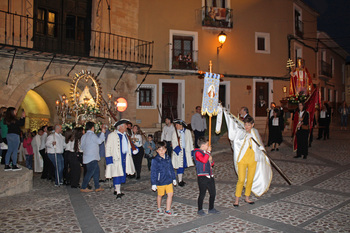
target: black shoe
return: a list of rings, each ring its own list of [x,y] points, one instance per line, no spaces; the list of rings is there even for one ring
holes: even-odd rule
[[[71,184],[71,188],[80,188],[78,184],[78,186],[72,185]]]
[[[9,165],[5,165],[5,166],[4,170],[7,171],[11,171],[12,169]]]
[[[307,159],[307,156],[304,156],[303,159]]]
[[[139,180],[140,178],[140,176],[137,176],[136,179]]]
[[[243,201],[245,202],[252,205],[256,203],[252,201],[248,202],[245,200]]]
[[[302,157],[297,155],[292,158],[298,158]]]
[[[124,193],[120,193],[121,197],[122,196],[126,195]],[[114,195],[117,195],[117,191],[114,191]]]
[[[279,151],[279,148],[276,148],[276,151]]]
[[[275,151],[274,147],[272,150],[271,148],[271,151]]]
[[[182,182],[179,182],[179,186],[183,187],[186,183],[184,181],[180,181]]]
[[[12,171],[19,171],[23,169],[16,166],[18,165],[13,165],[12,167]]]
[[[234,207],[238,207],[240,205],[238,204],[233,204]]]
[[[92,186],[88,184],[87,187],[87,188],[91,190],[92,188]]]
[[[116,199],[122,198],[123,195],[121,194],[117,194]]]
[[[99,180],[100,183],[104,183],[106,181],[104,180]]]

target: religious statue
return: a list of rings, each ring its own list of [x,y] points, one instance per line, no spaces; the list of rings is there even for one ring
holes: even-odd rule
[[[310,95],[312,90],[312,79],[306,67],[304,67],[304,59],[300,58],[298,58],[297,63],[298,67],[296,67],[294,71],[291,71],[290,76],[291,74],[290,83],[290,89],[289,94],[290,96],[303,95]]]
[[[79,98],[79,104],[86,104],[91,106],[95,106],[96,103],[95,102],[91,94],[90,93],[88,85],[87,87],[86,85],[82,93]]]

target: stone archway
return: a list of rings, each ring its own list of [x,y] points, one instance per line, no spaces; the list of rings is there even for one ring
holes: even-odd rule
[[[29,128],[32,130],[37,130],[41,126],[45,124],[54,124],[59,122],[59,118],[56,113],[56,107],[55,102],[60,96],[64,94],[69,95],[70,91],[70,87],[71,83],[67,81],[61,80],[50,80],[28,91],[20,105],[18,109],[25,109],[27,117],[25,128]]]

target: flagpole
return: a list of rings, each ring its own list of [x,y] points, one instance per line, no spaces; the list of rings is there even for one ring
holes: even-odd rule
[[[209,146],[211,146],[211,127],[212,125],[211,124],[212,116],[209,116]]]

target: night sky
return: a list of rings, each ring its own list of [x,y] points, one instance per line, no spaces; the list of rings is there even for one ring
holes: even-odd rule
[[[320,15],[318,18],[318,30],[325,32],[345,50],[350,54],[350,0],[302,0],[316,10]],[[349,55],[347,61],[350,62],[350,57]]]

